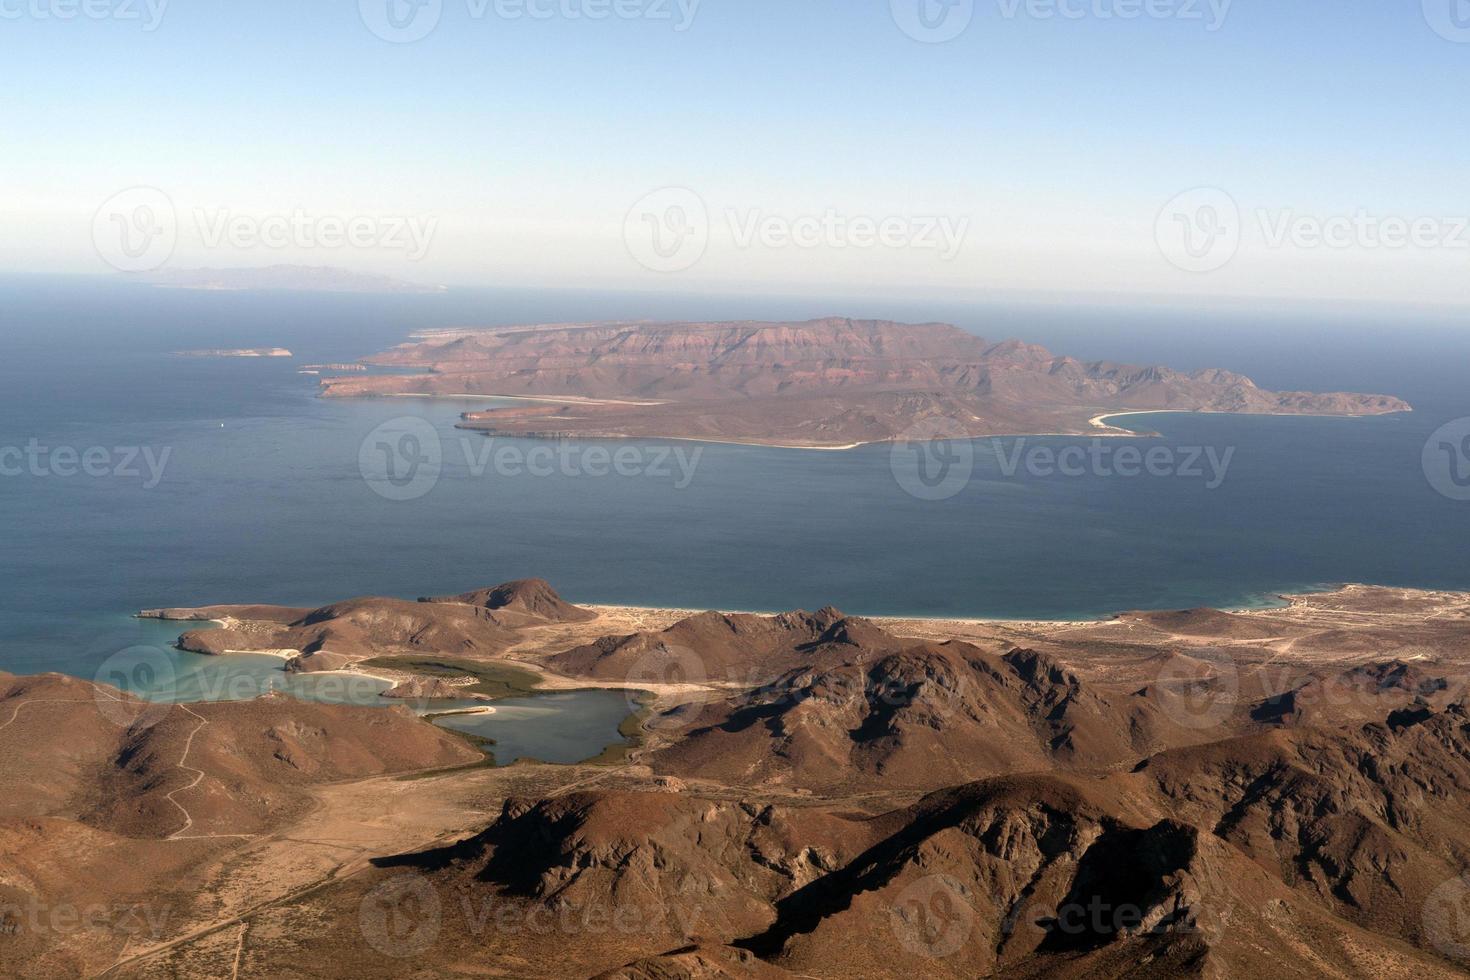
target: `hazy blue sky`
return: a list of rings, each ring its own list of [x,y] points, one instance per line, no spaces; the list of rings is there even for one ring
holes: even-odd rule
[[[58,18],[81,0],[0,0],[1,264],[8,270],[108,272],[106,238],[138,216],[172,222],[168,250],[137,259],[177,267],[311,261],[440,282],[698,288],[716,285],[927,292],[1017,290],[1355,298],[1457,303],[1470,300],[1469,126],[1470,3],[1437,0],[1174,0],[976,0],[969,25],[945,43],[972,11],[935,0],[701,0],[467,0],[327,2],[273,0],[243,2],[95,0],[73,19]],[[336,245],[331,221],[356,222],[359,245]],[[389,2],[413,42],[390,42]],[[1337,245],[1315,244],[1313,228],[1342,235]]]

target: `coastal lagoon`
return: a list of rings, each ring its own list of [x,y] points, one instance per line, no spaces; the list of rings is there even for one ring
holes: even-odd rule
[[[525,759],[562,765],[585,761],[602,753],[605,749],[628,744],[618,727],[638,707],[627,692],[604,690],[558,691],[495,701],[491,713],[446,714],[435,717],[434,724],[491,741],[487,747],[500,767]]]
[[[132,643],[109,654],[96,669],[95,679],[159,703],[246,700],[274,692],[309,701],[379,708],[401,706],[432,717],[435,724],[482,739],[499,767],[524,759],[567,764],[595,758],[610,748],[629,744],[619,725],[638,708],[634,692],[594,689],[545,692],[487,702],[473,699],[405,701],[381,697],[392,684],[371,675],[348,672],[286,674],[281,657],[252,654],[209,656],[179,651],[170,645],[187,623],[136,620],[114,625],[119,636],[127,632]]]
[[[238,602],[314,605],[357,595],[414,596],[457,592],[518,577],[543,576],[575,602],[759,610],[835,605],[850,613],[954,617],[1065,618],[1104,616],[1123,609],[1271,604],[1278,593],[1344,581],[1470,590],[1470,505],[1435,491],[1420,461],[1428,435],[1470,409],[1462,374],[1470,343],[1429,322],[1408,327],[1394,320],[1311,321],[1278,331],[1254,317],[1208,318],[1182,313],[1062,313],[804,299],[653,297],[487,292],[392,296],[200,293],[85,280],[0,283],[0,447],[97,450],[98,474],[49,465],[0,478],[0,669],[23,673],[56,670],[90,678],[121,649],[167,644],[183,627],[130,619],[140,607]],[[1375,391],[1407,397],[1416,413],[1365,419],[1154,415],[1113,420],[1162,437],[1108,440],[1109,446],[1231,452],[1221,480],[1178,474],[1063,473],[1029,465],[1007,472],[1017,452],[1087,450],[1092,440],[1058,437],[973,442],[969,476],[951,495],[925,500],[895,478],[894,449],[880,444],[837,453],[704,444],[612,443],[571,447],[575,473],[528,441],[493,441],[521,465],[499,465],[486,437],[453,428],[466,402],[427,399],[323,400],[302,364],[352,360],[399,342],[414,328],[590,318],[803,316],[835,312],[951,321],[997,339],[1017,335],[1078,356],[1240,370],[1270,388]],[[427,430],[440,442],[432,480],[397,471],[404,493],[384,493],[363,475],[386,443],[387,461]],[[174,358],[171,350],[265,346],[292,348],[294,359]],[[611,462],[620,448],[637,454],[621,471]]]

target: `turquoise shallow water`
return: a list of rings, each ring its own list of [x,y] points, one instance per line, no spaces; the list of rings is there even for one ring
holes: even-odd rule
[[[638,705],[623,691],[585,690],[546,693],[495,701],[490,713],[444,714],[488,706],[477,700],[400,701],[380,697],[390,684],[377,678],[349,673],[302,675],[284,673],[281,658],[261,655],[206,656],[178,651],[170,646],[181,628],[190,624],[132,621],[132,644],[109,654],[94,675],[110,685],[159,702],[247,700],[275,691],[308,701],[382,708],[401,705],[422,714],[433,714],[437,725],[488,740],[496,765],[505,766],[524,759],[563,764],[583,761],[601,754],[606,748],[627,743],[618,726]]]
[[[1234,452],[1226,479],[1213,489],[1197,478],[1005,473],[1014,444],[974,443],[972,480],[946,500],[920,500],[899,486],[886,445],[834,453],[704,445],[688,484],[669,476],[475,472],[484,439],[452,429],[463,404],[411,399],[322,401],[300,363],[351,359],[398,341],[413,327],[594,317],[808,315],[845,309],[850,302],[507,293],[409,297],[201,294],[72,281],[0,286],[0,446],[147,447],[169,459],[155,487],[145,477],[29,476],[0,477],[0,668],[22,672],[59,670],[89,677],[121,649],[167,643],[178,629],[129,619],[139,607],[249,601],[312,605],[360,594],[413,595],[454,592],[531,574],[548,578],[575,601],[769,610],[827,605],[867,614],[1073,618],[1127,609],[1266,603],[1278,592],[1345,580],[1470,589],[1470,506],[1437,494],[1424,477],[1420,456],[1430,431],[1470,411],[1462,375],[1470,340],[1438,328],[1257,322],[1117,321],[922,307],[865,308],[852,313],[955,320],[992,336],[1021,335],[1070,353],[1243,370],[1270,387],[1386,391],[1415,401],[1418,413],[1371,419],[1254,418],[1183,415],[1132,417],[1164,438],[1119,443]],[[410,500],[384,499],[362,476],[360,449],[383,423],[413,418],[443,441],[442,474],[429,492]],[[265,344],[291,346],[293,362],[170,358],[171,349]],[[1086,440],[1028,439],[1025,448],[1060,452]],[[646,459],[665,446],[634,444]],[[213,684],[211,664],[195,680]]]
[[[618,733],[618,726],[637,707],[623,691],[585,690],[553,693],[497,701],[491,714],[446,715],[436,719],[436,724],[494,741],[490,748],[497,765],[504,766],[523,759],[552,763],[573,763],[583,761],[600,753],[604,747],[623,744],[625,740]]]

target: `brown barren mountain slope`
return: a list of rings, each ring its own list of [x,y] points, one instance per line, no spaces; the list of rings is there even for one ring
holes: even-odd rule
[[[423,781],[353,783],[332,824],[316,808],[292,818],[291,799],[323,784],[272,778],[262,793],[286,822],[269,851],[250,851],[191,894],[168,892],[179,859],[159,853],[156,877],[108,882],[105,854],[129,862],[137,844],[76,818],[123,829],[174,789],[167,756],[143,741],[108,797],[137,796],[143,806],[113,813],[74,788],[88,782],[89,754],[0,739],[11,758],[66,775],[25,785],[43,801],[9,821],[7,880],[62,881],[100,892],[142,880],[209,926],[156,948],[133,946],[113,976],[609,976],[634,980],[680,977],[1460,977],[1469,963],[1470,845],[1470,725],[1463,679],[1470,656],[1470,595],[1351,586],[1250,613],[1132,613],[1093,623],[858,620],[830,610],[767,617],[598,607],[594,619],[524,626],[496,657],[544,670],[547,685],[613,687],[648,682],[658,695],[632,755],[599,765],[453,769]],[[391,809],[396,822],[343,873],[331,862],[293,888],[276,884],[297,853],[336,846]],[[201,770],[275,773],[280,760],[238,750],[201,754]],[[189,739],[180,718],[158,722],[160,746]],[[75,975],[54,957],[26,975]],[[238,918],[204,911],[228,894]],[[502,601],[486,598],[444,604],[457,611]],[[168,847],[219,847],[218,841],[170,840]],[[248,728],[229,735],[245,747],[261,736]],[[77,723],[77,738],[107,737]],[[703,679],[682,668],[697,657]]]
[[[1442,947],[1456,920],[1439,918],[1434,893],[1455,879],[1467,858],[1455,830],[1467,817],[1463,782],[1470,773],[1470,724],[1459,706],[1404,724],[1281,732],[1164,754],[1134,773],[1019,775],[965,783],[880,815],[865,815],[835,802],[800,805],[707,798],[695,793],[581,792],[543,800],[511,800],[486,832],[446,849],[380,862],[436,895],[498,909],[514,925],[554,914],[576,947],[548,953],[559,964],[572,955],[581,972],[631,977],[792,975],[813,977],[1138,976],[1459,976]],[[519,928],[491,928],[477,934],[446,914],[432,954],[444,963],[525,962],[547,943]]]
[[[464,742],[400,709],[368,709],[305,703],[274,695],[248,702],[171,705],[141,703],[112,688],[58,675],[23,677],[0,673],[0,767],[6,791],[0,795],[0,975],[69,977],[96,974],[132,943],[162,939],[212,915],[221,896],[201,886],[211,868],[257,837],[310,817],[315,789],[344,780],[474,763],[481,755]]]
[[[292,788],[319,782],[476,761],[480,757],[459,738],[421,721],[404,708],[368,709],[312,703],[272,694],[254,700],[173,705],[143,702],[108,687],[58,675],[19,677],[0,673],[0,740],[9,790],[0,808],[3,817],[61,816],[130,837],[155,838],[176,834],[253,833],[291,812],[301,799]],[[69,733],[62,740],[45,736],[58,731]]]
[[[870,626],[860,642],[823,642],[807,648],[810,666],[795,667],[769,683],[738,694],[671,708],[649,721],[655,733],[674,736],[649,756],[655,770],[673,775],[692,775],[740,785],[782,787],[827,793],[862,790],[929,789],[991,775],[1065,767],[1098,768],[1130,764],[1154,750],[1198,742],[1203,736],[1172,718],[1169,707],[1150,692],[1088,685],[1045,655],[1017,648],[999,656],[962,642],[939,643],[904,640]],[[845,620],[828,632],[840,634]]]
[[[855,633],[883,635],[864,620],[848,619],[835,609],[827,608],[811,613],[802,610],[770,616],[705,612],[685,618],[662,630],[605,636],[546,659],[545,665],[568,676],[627,681],[679,676],[692,681],[729,682],[751,687],[797,665],[812,662],[821,648],[854,643]]]
[[[407,344],[368,359],[371,364],[419,373],[324,378],[327,396],[418,394],[529,397],[545,403],[466,414],[465,426],[508,435],[687,438],[824,447],[904,438],[917,424],[938,424],[948,436],[1097,432],[1090,418],[1111,411],[1148,410],[1305,414],[1366,415],[1409,410],[1404,401],[1385,395],[1264,391],[1243,376],[1219,369],[1183,373],[1163,367],[1080,361],[1017,341],[992,343],[946,324],[903,324],[886,321],[831,318],[802,322],[631,322],[565,324],[423,332]]]

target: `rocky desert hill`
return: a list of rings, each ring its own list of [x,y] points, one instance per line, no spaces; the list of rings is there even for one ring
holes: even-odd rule
[[[808,647],[809,666],[796,667],[754,690],[671,710],[651,723],[662,733],[677,727],[677,739],[649,756],[656,771],[709,778],[735,784],[790,787],[826,793],[878,788],[929,788],[1004,773],[1067,767],[1104,767],[1128,764],[1155,750],[1200,740],[1201,735],[1175,722],[1147,691],[1110,690],[1089,685],[1045,655],[1020,648],[998,655],[961,642],[938,643],[903,640],[868,624],[860,641],[851,639],[839,621],[826,635],[834,638]]]
[[[865,621],[847,617],[831,607],[812,613],[802,610],[770,616],[751,614],[706,612],[687,617],[664,629],[605,636],[547,658],[545,665],[565,675],[613,681],[652,679],[661,674],[681,674],[686,679],[753,686],[797,665],[808,663],[835,644],[852,646],[858,633],[878,636],[882,632]]]
[[[493,657],[521,640],[520,631],[533,626],[585,622],[596,614],[564,601],[546,581],[528,578],[454,596],[420,598],[416,601],[379,597],[352,599],[314,609],[266,606],[221,606],[143,610],[139,616],[182,621],[218,621],[221,626],[184,632],[177,645],[185,651],[212,655],[263,650],[294,653],[286,668],[292,671],[332,671],[374,657],[421,653],[467,657]]]
[[[292,813],[301,798],[293,789],[313,783],[474,762],[481,756],[459,738],[423,722],[405,708],[359,708],[304,702],[273,693],[254,700],[173,705],[146,703],[108,687],[54,674],[19,677],[0,673],[0,747],[9,789],[0,805],[0,818],[63,817],[130,838],[160,838],[178,834],[251,833]],[[43,737],[56,730],[69,733],[65,740]]]
[[[1460,976],[1442,944],[1459,926],[1437,918],[1436,890],[1456,881],[1468,857],[1458,831],[1466,818],[1465,780],[1470,777],[1470,717],[1457,705],[1444,711],[1362,727],[1285,730],[1157,755],[1132,772],[1021,774],[960,784],[893,811],[867,815],[841,803],[758,803],[685,793],[583,792],[541,800],[512,799],[486,831],[452,847],[380,862],[388,872],[411,870],[423,888],[514,909],[517,922],[541,907],[575,923],[625,909],[628,927],[578,938],[574,954],[583,972],[619,977],[1173,976]],[[474,962],[474,942],[510,963],[530,950],[526,935],[506,931],[470,937],[447,915],[434,952],[447,963]]]
[[[613,322],[426,331],[413,342],[367,359],[368,364],[394,368],[396,373],[323,378],[324,394],[339,397],[412,393],[544,398],[546,404],[468,413],[465,425],[503,434],[582,437],[671,437],[819,446],[895,440],[923,422],[940,423],[948,436],[1096,431],[1088,419],[1105,411],[1146,410],[1365,415],[1409,410],[1409,405],[1394,396],[1265,391],[1243,376],[1215,368],[1187,373],[1163,367],[1080,361],[1020,341],[990,342],[947,324],[829,318],[804,322]]]
[[[0,673],[0,769],[6,790],[0,794],[0,973],[9,976],[90,976],[134,942],[169,935],[193,921],[207,921],[220,893],[200,885],[201,870],[247,841],[307,817],[313,808],[312,789],[345,780],[475,763],[481,754],[466,743],[399,708],[371,709],[303,703],[278,695],[245,702],[168,705],[143,703],[109,687],[55,674],[21,677]]]

